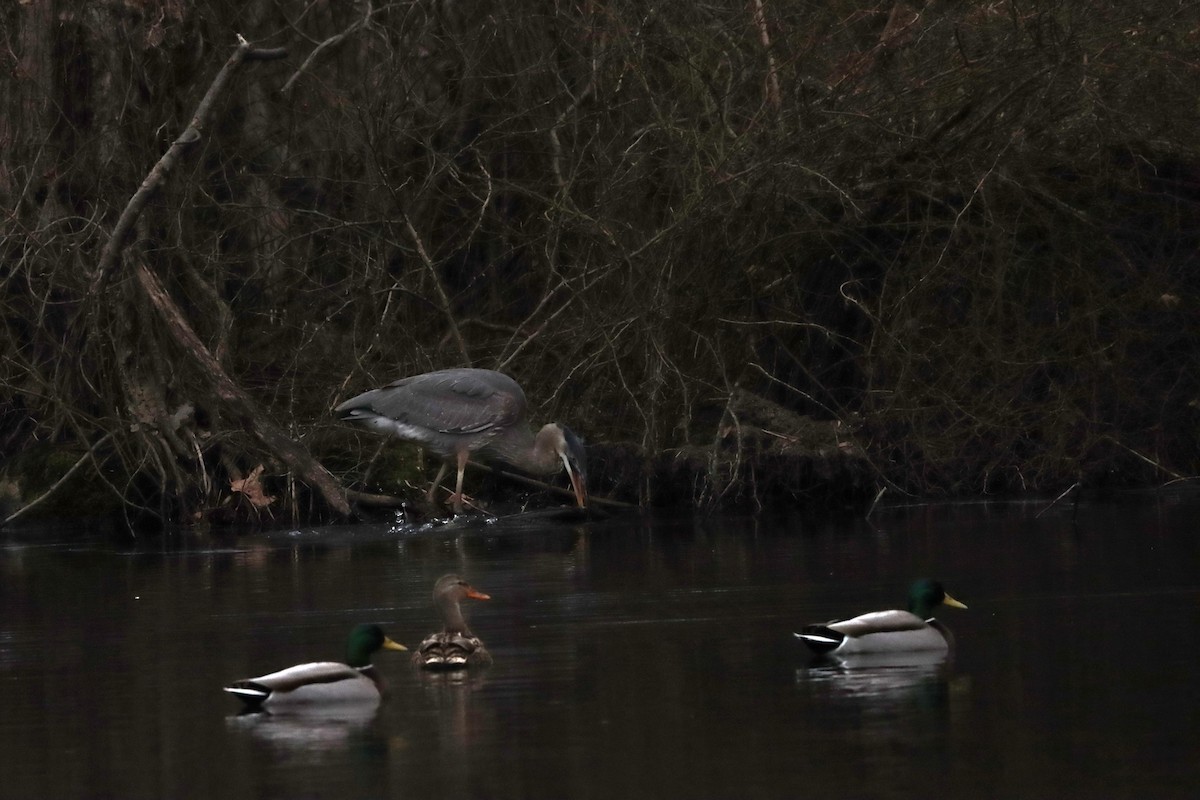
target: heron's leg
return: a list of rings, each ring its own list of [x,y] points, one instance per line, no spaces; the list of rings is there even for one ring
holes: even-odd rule
[[[456,514],[461,514],[463,510],[463,482],[465,470],[468,459],[468,452],[465,450],[460,450],[457,454],[457,471],[456,488],[452,498],[453,507]]]
[[[449,468],[448,461],[443,460],[439,466],[439,470],[427,493],[427,498],[432,504],[435,500],[435,495],[438,488]]]

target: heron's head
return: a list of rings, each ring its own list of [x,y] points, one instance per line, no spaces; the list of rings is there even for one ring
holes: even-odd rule
[[[586,453],[583,441],[569,428],[564,425],[553,423],[556,430],[555,450],[564,466],[572,483],[572,488],[580,508],[586,507],[587,501],[586,470]]]

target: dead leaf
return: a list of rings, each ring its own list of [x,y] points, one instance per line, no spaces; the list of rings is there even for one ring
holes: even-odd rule
[[[275,501],[275,497],[265,495],[261,482],[260,477],[264,470],[264,465],[260,464],[253,469],[249,475],[242,479],[231,479],[230,484],[231,492],[242,493],[255,508],[265,508]]]

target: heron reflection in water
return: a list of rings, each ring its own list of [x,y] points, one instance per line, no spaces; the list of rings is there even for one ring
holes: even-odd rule
[[[463,511],[463,477],[467,462],[472,456],[485,460],[497,460],[537,475],[550,475],[562,466],[569,476],[578,506],[583,509],[587,502],[585,453],[582,442],[567,426],[549,422],[534,435],[527,419],[528,402],[518,382],[503,373],[485,369],[455,368],[411,376],[351,398],[335,408],[339,418],[424,446],[443,460],[427,496],[431,502],[452,461],[457,469],[456,487],[450,498],[455,514]]]

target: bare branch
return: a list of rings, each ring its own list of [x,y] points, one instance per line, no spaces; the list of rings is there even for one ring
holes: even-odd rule
[[[279,49],[257,51],[239,34],[239,44],[216,76],[194,113],[190,123],[146,176],[120,216],[102,252],[87,293],[87,297],[97,297],[124,246],[126,238],[150,197],[182,156],[183,151],[201,139],[212,115],[216,102],[239,65],[245,60],[267,60],[281,57],[286,51]]]
[[[84,463],[91,459],[96,451],[113,437],[113,432],[110,431],[100,438],[50,487],[41,495],[19,509],[0,522],[0,527],[10,524],[37,506],[50,497],[80,469]]]

